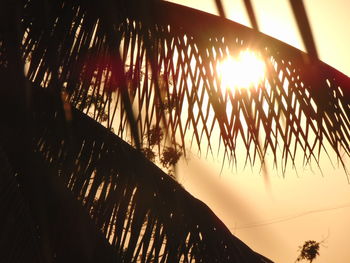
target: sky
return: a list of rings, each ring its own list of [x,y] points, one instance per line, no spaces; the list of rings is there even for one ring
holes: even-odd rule
[[[326,159],[322,159],[322,174],[315,166],[299,167],[295,170],[289,169],[284,176],[271,168],[269,175],[269,185],[267,186],[262,175],[255,169],[231,169],[227,163],[222,171],[221,157],[202,157],[195,153],[188,155],[187,160],[182,160],[177,170],[180,183],[195,196],[207,203],[234,234],[253,249],[277,263],[295,262],[298,255],[298,248],[307,240],[315,240],[321,242],[320,255],[314,262],[319,263],[341,263],[350,262],[350,253],[348,249],[348,238],[350,234],[350,227],[348,223],[350,216],[350,185],[347,180],[344,170],[340,167],[333,168]],[[349,17],[350,1],[346,0],[308,0],[304,1],[312,27],[320,59],[350,77],[350,21]],[[287,0],[254,0],[253,4],[261,31],[303,50],[303,45]],[[245,25],[250,26],[242,1],[232,0],[223,1],[228,18]],[[215,0],[171,0],[177,3],[200,9],[207,12],[216,13]]]

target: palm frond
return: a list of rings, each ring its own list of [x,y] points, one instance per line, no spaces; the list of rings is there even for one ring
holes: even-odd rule
[[[267,155],[272,154],[275,165],[285,169],[290,161],[294,165],[301,149],[304,162],[318,161],[322,152],[332,149],[342,163],[343,154],[350,155],[349,102],[349,78],[316,59],[306,63],[308,55],[276,40],[227,20],[166,2],[150,1],[146,3],[139,1],[54,1],[24,0],[8,6],[15,8],[6,17],[11,24],[1,23],[0,48],[0,77],[6,87],[5,101],[1,109],[13,110],[2,123],[11,132],[1,130],[1,164],[9,164],[0,171],[4,174],[0,179],[1,208],[6,209],[4,226],[15,227],[11,232],[2,232],[1,239],[10,238],[9,251],[23,251],[13,261],[21,261],[27,254],[31,261],[49,261],[56,257],[65,262],[81,260],[119,261],[202,262],[269,262],[235,238],[206,205],[192,197],[177,184],[135,150],[111,132],[112,129],[125,140],[132,140],[137,149],[142,147],[142,137],[150,141],[149,131],[161,127],[164,131],[164,140],[185,150],[189,141],[201,150],[217,148],[223,145],[225,155],[237,162],[238,145],[243,144],[246,161],[253,165],[258,160],[264,164]],[[249,90],[224,90],[216,69],[218,62],[247,49],[260,53],[268,70],[263,82]],[[36,85],[31,109],[26,110],[29,81]],[[23,242],[32,242],[28,247],[20,247],[17,228],[24,231]],[[17,215],[27,222],[22,226],[7,219]],[[2,258],[13,257],[14,253],[10,252]],[[71,104],[87,115],[71,108]],[[15,85],[14,93],[7,87]],[[140,3],[145,8],[136,8]],[[25,66],[25,79],[22,71]]]
[[[318,59],[318,54],[315,42],[312,33],[311,26],[308,19],[306,10],[302,0],[298,0],[294,1],[290,0],[290,4],[295,18],[301,35],[306,49],[308,53],[311,57],[311,59]]]
[[[57,171],[53,171],[49,166],[49,162],[42,157],[32,143],[33,138],[27,135],[35,136],[38,127],[34,121],[29,124],[23,123],[15,125],[17,120],[10,122],[3,118],[1,124],[0,161],[1,165],[0,174],[0,207],[2,212],[0,218],[1,227],[0,236],[0,255],[5,262],[75,262],[79,261],[96,262],[121,262],[121,258],[95,226],[80,204],[68,190],[57,175]],[[33,118],[33,112],[27,112],[27,117]],[[62,133],[66,128],[55,126]],[[57,102],[50,106],[60,109]],[[42,116],[42,113],[35,112],[34,116]],[[10,117],[17,116],[9,113]]]
[[[30,58],[27,76],[32,81],[48,88],[57,78],[57,88],[65,90],[70,96],[72,103],[98,121],[105,112],[103,124],[124,138],[139,131],[139,137],[143,139],[154,125],[164,128],[168,142],[179,144],[184,151],[191,140],[200,150],[212,149],[219,141],[229,159],[236,161],[236,149],[238,144],[243,144],[248,162],[254,164],[257,159],[263,162],[268,154],[272,155],[276,166],[285,168],[288,162],[294,164],[300,151],[306,164],[313,160],[318,162],[320,154],[328,145],[340,160],[343,153],[349,155],[349,95],[347,89],[350,79],[317,59],[312,65],[304,63],[307,54],[267,36],[232,22],[191,9],[164,2],[152,2],[146,14],[133,7],[136,2],[128,4],[121,2],[76,2],[57,1],[49,7],[44,24],[42,15],[34,13],[36,1],[28,1],[23,12],[23,57]],[[221,82],[216,70],[217,63],[230,55],[236,55],[247,48],[263,56],[268,71],[264,81],[258,86],[247,91],[221,89]],[[128,119],[132,112],[123,110],[127,96],[134,111],[137,128],[128,129]],[[88,98],[99,96],[103,99],[98,105]],[[121,51],[119,60],[117,50]],[[123,93],[127,88],[128,96]]]
[[[29,199],[46,215],[48,229],[40,228],[38,234],[42,236],[48,235],[46,241],[55,252],[55,257],[63,262],[72,262],[90,255],[91,259],[101,262],[111,260],[112,255],[123,262],[271,262],[253,251],[231,233],[206,205],[186,192],[179,184],[163,172],[141,154],[110,131],[77,110],[72,111],[72,120],[68,128],[61,112],[56,109],[57,99],[49,92],[37,89],[34,93],[33,144],[35,151],[31,156],[31,175],[23,176],[27,181],[20,181],[24,188],[28,188],[28,180],[35,186],[39,196],[31,195]],[[81,211],[82,206],[91,217],[88,221]],[[104,240],[96,240],[99,236],[97,230],[105,236]],[[72,255],[69,247],[77,251]],[[104,243],[109,241],[111,248]],[[78,201],[81,206],[76,206]],[[85,230],[83,236],[81,230]],[[87,240],[80,240],[83,237]]]
[[[221,0],[215,0],[215,5],[216,3],[217,10],[219,14],[219,16],[223,17],[221,18],[226,18],[225,10],[224,8]]]
[[[259,27],[258,24],[253,7],[253,6],[250,0],[244,0],[244,3],[248,16],[253,29],[257,29],[255,30],[259,31]]]

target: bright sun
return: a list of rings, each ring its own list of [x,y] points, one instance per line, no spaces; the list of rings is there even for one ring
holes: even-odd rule
[[[232,57],[230,56],[225,59],[217,64],[217,71],[219,76],[221,80],[221,85],[222,89],[245,89],[256,86],[264,79],[265,71],[265,64],[263,60],[253,51],[246,50],[239,53],[238,57]]]

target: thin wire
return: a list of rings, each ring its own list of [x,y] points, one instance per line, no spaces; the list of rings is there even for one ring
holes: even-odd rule
[[[289,216],[283,217],[279,217],[263,221],[245,225],[239,226],[236,225],[234,229],[236,230],[243,229],[258,227],[279,223],[292,220],[297,218],[316,213],[328,212],[328,211],[341,209],[343,208],[350,207],[350,203],[346,204],[328,208],[317,209],[313,210],[306,211],[301,213]]]

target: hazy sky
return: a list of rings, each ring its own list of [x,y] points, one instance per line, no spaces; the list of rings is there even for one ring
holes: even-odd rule
[[[288,170],[284,178],[272,170],[268,190],[262,177],[257,171],[225,168],[220,176],[221,164],[220,158],[205,160],[193,153],[187,164],[183,161],[178,170],[180,183],[193,194],[207,203],[224,222],[234,234],[256,251],[268,257],[277,263],[293,263],[298,255],[298,247],[306,240],[324,241],[320,250],[320,257],[316,258],[315,263],[343,263],[350,262],[350,254],[348,240],[350,233],[350,227],[348,223],[350,218],[350,186],[342,168],[333,168],[325,162],[322,175],[315,167],[299,167],[298,171]],[[318,50],[321,60],[350,76],[350,21],[349,16],[350,0],[309,0],[304,2],[307,8]],[[253,2],[261,31],[303,50],[303,47],[287,0],[257,0]],[[250,26],[243,5],[243,1],[233,0],[225,0],[224,4],[226,13],[231,20]],[[208,12],[216,13],[214,0],[172,0],[178,3],[201,9]]]

